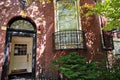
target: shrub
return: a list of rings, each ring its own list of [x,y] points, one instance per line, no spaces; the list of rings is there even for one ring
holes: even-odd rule
[[[97,65],[101,66],[97,68],[99,69],[96,70],[100,72],[99,77],[95,80],[120,80],[120,63],[114,62],[112,67],[111,68],[107,67],[106,66],[106,61],[102,62],[98,62],[100,63]],[[100,64],[102,65],[99,65]]]
[[[59,65],[58,70],[66,77],[70,80],[92,80],[96,78],[99,74],[99,71],[97,71],[97,66],[95,62],[87,63],[84,57],[77,55],[77,53],[73,52],[68,55],[60,57],[52,61],[52,64],[57,65]]]

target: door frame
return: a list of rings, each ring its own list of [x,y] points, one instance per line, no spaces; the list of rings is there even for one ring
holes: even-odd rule
[[[2,69],[2,73],[1,80],[7,80],[5,79],[9,76],[7,75],[8,73],[8,67],[9,67],[8,63],[8,59],[10,55],[9,52],[10,44],[12,36],[17,36],[28,37],[32,37],[33,39],[32,54],[33,52],[32,59],[32,73],[30,74],[25,74],[27,75],[33,79],[35,79],[36,74],[35,76],[36,72],[36,32],[37,32],[35,23],[29,18],[28,17],[24,18],[20,17],[22,16],[18,16],[13,18],[8,22],[6,33],[5,50],[4,48],[4,57]],[[31,30],[25,30],[11,29],[10,27],[13,22],[17,20],[24,20],[28,21],[34,26],[34,30],[30,31]]]

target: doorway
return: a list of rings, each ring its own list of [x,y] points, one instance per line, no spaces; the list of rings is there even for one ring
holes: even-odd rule
[[[6,78],[10,79],[14,79],[23,78],[30,78],[34,79],[35,77],[36,58],[36,26],[35,24],[31,19],[27,18],[23,18],[19,16],[20,17],[16,17],[12,19],[8,22],[8,25],[6,35],[6,39],[4,59],[2,70],[2,78],[0,79],[5,80],[6,80]],[[14,78],[14,76],[17,77],[17,78]]]
[[[15,74],[28,73],[32,72],[32,50],[33,38],[31,37],[26,37],[12,36],[12,39],[10,45],[11,48],[10,53],[9,69],[9,74]]]

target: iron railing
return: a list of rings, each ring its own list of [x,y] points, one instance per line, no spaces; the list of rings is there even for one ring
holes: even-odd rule
[[[53,37],[54,47],[55,50],[68,49],[85,49],[85,41],[84,32],[80,30],[74,30],[72,31],[60,31],[53,33]]]
[[[41,70],[40,70],[38,75],[36,79],[37,80],[66,80],[67,79],[63,74],[58,71],[57,72],[53,71],[46,72],[48,71],[44,69],[46,68],[41,68]]]

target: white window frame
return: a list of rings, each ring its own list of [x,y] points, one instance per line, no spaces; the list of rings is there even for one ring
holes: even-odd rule
[[[81,0],[76,0],[75,4],[76,8],[75,6],[76,10],[76,14],[77,14],[75,18],[76,18],[76,21],[77,25],[75,29],[76,30],[69,30],[70,29],[64,31],[68,31],[64,33],[68,33],[72,32],[70,33],[72,34],[73,32],[74,34],[74,31],[78,32],[77,33],[73,35],[79,36],[76,38],[78,39],[72,40],[76,42],[72,43],[69,44],[70,41],[67,40],[75,38],[72,36],[70,36],[70,34],[68,34],[68,37],[67,35],[66,37],[67,34],[63,35],[58,35],[65,32],[63,31],[65,30],[60,30],[59,27],[57,20],[59,20],[58,17],[60,15],[57,15],[57,5],[56,7],[57,3],[56,0],[54,0],[54,10],[55,8],[54,12],[55,18],[54,16],[55,26],[55,32],[58,32],[54,35],[56,36],[57,34],[57,37],[55,39],[55,48],[59,49],[59,45],[61,49],[69,49],[80,48],[84,49],[85,48],[84,45],[84,41],[83,37],[84,37],[82,32],[79,31],[82,30],[81,21],[80,11],[79,13],[80,9],[79,11],[80,3],[79,5],[80,1]],[[58,45],[56,47],[56,41]],[[64,43],[61,43],[62,42]]]
[[[56,0],[54,0],[54,17],[55,15],[54,19],[55,27],[55,32],[59,31],[59,28],[57,24],[57,9],[56,4],[57,4]],[[78,23],[77,26],[77,30],[82,30],[81,19],[80,13],[78,9],[77,12],[77,17],[78,15],[77,19]],[[76,8],[79,9],[80,3],[79,5],[80,1],[81,0],[76,0]]]

